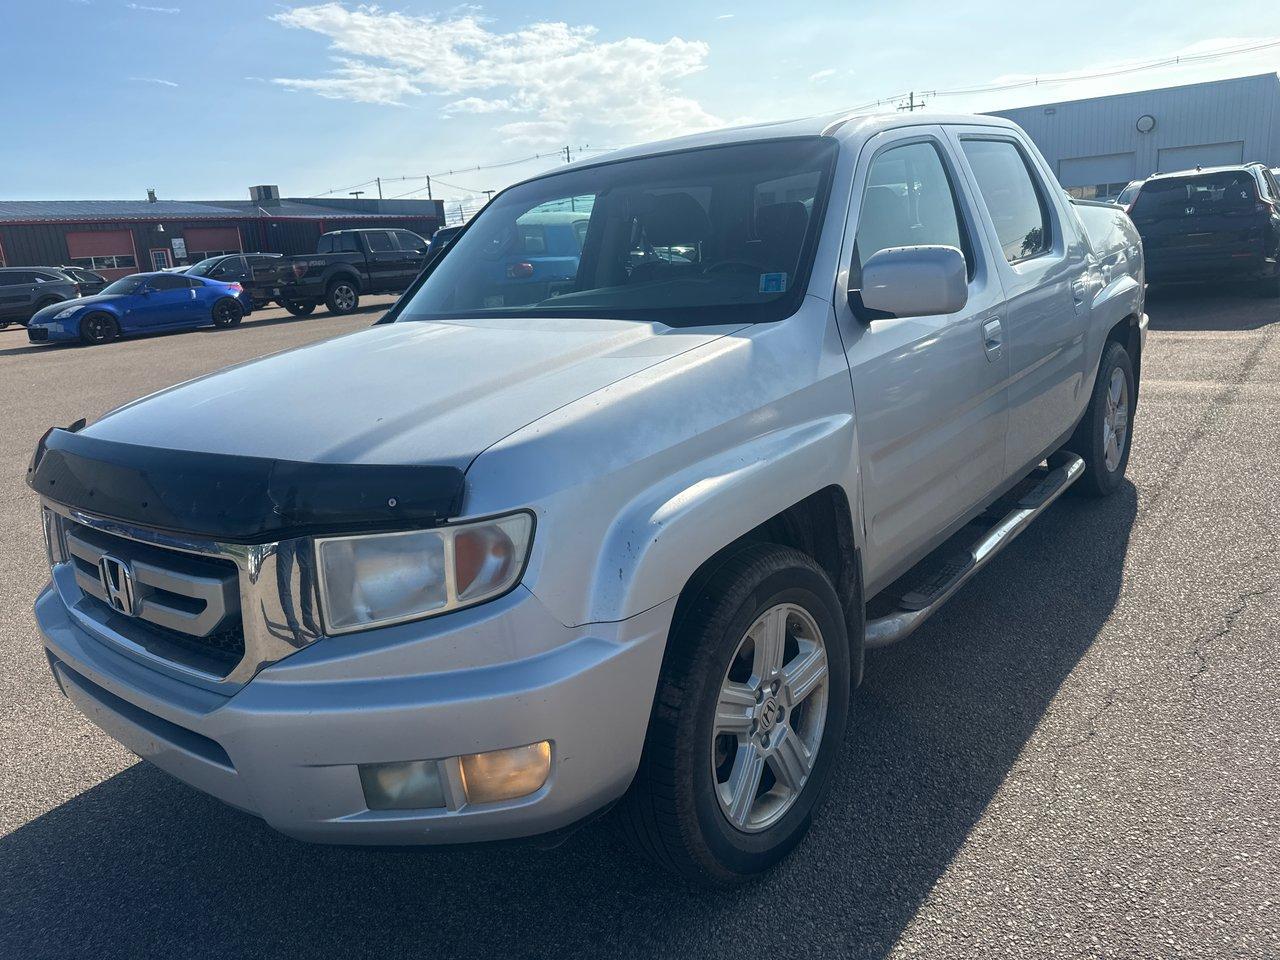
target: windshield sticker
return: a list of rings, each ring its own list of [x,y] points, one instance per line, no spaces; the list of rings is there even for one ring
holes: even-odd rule
[[[760,275],[759,282],[759,293],[781,293],[786,291],[787,283],[787,274],[784,272],[776,272],[774,273],[764,273]]]
[[[486,309],[495,308],[500,308],[504,306],[504,298],[501,294],[494,296],[485,296],[483,299],[483,304]]]

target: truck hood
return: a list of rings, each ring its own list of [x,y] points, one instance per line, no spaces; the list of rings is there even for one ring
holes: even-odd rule
[[[87,436],[137,445],[318,463],[439,464],[464,468],[487,447],[554,410],[653,365],[742,329],[732,326],[672,328],[659,324],[603,319],[516,319],[393,323],[243,364],[162,391],[113,411],[84,431]]]

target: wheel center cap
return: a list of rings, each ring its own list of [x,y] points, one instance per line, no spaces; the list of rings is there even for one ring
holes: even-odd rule
[[[760,728],[763,732],[769,732],[777,723],[781,713],[781,705],[775,698],[770,697],[761,704],[758,717]]]

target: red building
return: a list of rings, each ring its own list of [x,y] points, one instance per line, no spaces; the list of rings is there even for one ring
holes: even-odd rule
[[[252,187],[248,201],[177,201],[152,199],[136,201],[0,201],[0,266],[83,266],[112,279],[132,273],[163,269],[226,252],[267,252],[301,254],[314,252],[319,236],[329,230],[357,227],[395,226],[428,237],[444,223],[443,203],[436,200],[410,200],[281,198],[275,186]]]

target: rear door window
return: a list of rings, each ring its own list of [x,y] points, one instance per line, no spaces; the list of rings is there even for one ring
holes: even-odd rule
[[[335,250],[339,252],[350,253],[360,253],[362,250],[358,236],[354,233],[340,233],[336,238]]]
[[[1012,264],[1043,254],[1051,246],[1051,231],[1048,204],[1021,148],[1009,140],[963,138],[961,143],[1006,259]]]
[[[368,249],[372,252],[388,252],[396,249],[396,245],[389,234],[383,231],[371,231],[364,234],[368,245]]]

